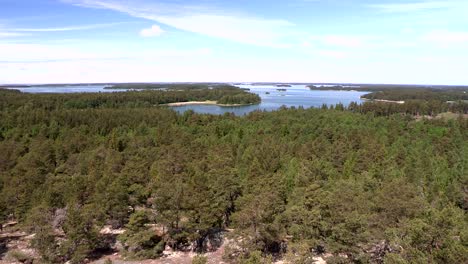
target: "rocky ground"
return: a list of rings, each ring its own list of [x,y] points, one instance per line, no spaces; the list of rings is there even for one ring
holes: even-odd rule
[[[38,259],[40,257],[35,250],[30,248],[30,243],[34,235],[30,235],[20,231],[16,227],[16,223],[12,222],[5,225],[5,228],[0,233],[0,264],[23,263],[32,263],[34,259]],[[191,264],[193,258],[198,254],[191,252],[175,252],[167,248],[164,252],[164,257],[154,260],[147,260],[135,261],[125,260],[119,253],[115,253],[108,255],[104,255],[97,260],[90,262],[94,264],[102,264],[109,259],[115,264]],[[227,243],[223,243],[216,251],[204,254],[208,259],[208,263],[212,264],[219,263],[225,263],[222,258]],[[110,233],[110,230],[103,230],[104,233]]]
[[[5,224],[2,231],[0,233],[0,264],[13,263],[32,263],[32,260],[39,257],[36,251],[30,248],[30,242],[34,235],[30,235],[19,230],[16,226],[17,222],[10,222]]]
[[[0,264],[25,263],[33,263],[34,259],[38,259],[39,256],[35,250],[30,248],[30,242],[34,236],[23,232],[16,227],[16,223],[12,222],[7,224],[4,229],[0,233]],[[107,260],[111,260],[113,264],[191,264],[193,258],[198,254],[191,252],[179,252],[173,251],[168,247],[164,252],[164,256],[158,259],[150,260],[143,260],[137,261],[127,260],[117,252],[102,256],[98,259],[90,262],[92,264],[104,264]],[[223,260],[223,257],[226,247],[233,242],[228,239],[224,238],[221,246],[214,251],[204,254],[207,258],[209,264],[222,264],[227,262]],[[319,257],[314,259],[316,264],[327,264],[322,258]],[[102,229],[104,233],[120,233],[120,231]],[[278,261],[274,264],[283,264],[283,261]]]
[[[197,255],[194,253],[166,251],[164,253],[165,256],[159,259],[153,260],[149,260],[133,261],[125,260],[117,253],[113,255],[108,256],[104,256],[96,261],[92,262],[92,264],[104,264],[107,259],[111,260],[113,264],[191,264],[193,258]],[[204,254],[208,259],[208,264],[221,264],[225,263],[222,258],[224,251],[225,246],[224,245],[214,252]]]

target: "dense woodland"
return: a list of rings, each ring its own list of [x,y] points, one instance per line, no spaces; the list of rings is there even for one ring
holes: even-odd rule
[[[172,90],[197,90],[210,88],[225,89],[230,89],[234,90],[239,88],[228,84],[220,83],[123,83],[121,84],[115,84],[105,87],[105,89],[122,89],[126,90],[130,89],[139,90],[155,90],[159,89]]]
[[[370,99],[380,99],[396,101],[414,100],[439,101],[468,101],[468,89],[440,90],[442,89],[406,89],[404,90],[387,90],[376,92],[371,93],[363,96],[363,98]]]
[[[155,84],[138,83],[134,84],[118,84],[103,88],[106,89],[111,89],[134,90],[138,91],[145,90],[159,90],[165,92],[176,92],[183,97],[186,96],[188,97],[173,102],[179,102],[203,100],[208,100],[217,101],[218,104],[223,105],[240,105],[257,104],[261,102],[261,98],[257,94],[249,93],[249,89],[242,89],[238,87],[226,84],[210,83],[163,83]],[[163,94],[163,96],[160,100],[164,101],[168,98],[166,94]]]
[[[178,250],[205,251],[208,238],[226,229],[238,245],[229,249],[225,260],[235,263],[264,263],[273,258],[280,258],[295,263],[312,263],[312,256],[327,254],[329,263],[468,263],[468,122],[466,118],[417,120],[400,105],[381,103],[352,104],[349,108],[339,105],[318,109],[286,108],[273,112],[254,112],[242,117],[226,114],[222,116],[199,114],[189,111],[180,115],[169,108],[156,105],[175,101],[219,99],[216,90],[186,92],[168,91],[164,92],[152,91],[100,94],[33,95],[10,91],[0,90],[0,221],[17,220],[23,229],[35,234],[32,244],[46,263],[78,263],[109,247],[109,240],[98,231],[105,225],[128,230],[117,238],[124,246],[124,253],[131,258],[158,258],[166,245]],[[414,107],[419,114],[427,102],[418,102]]]
[[[191,89],[147,90],[112,93],[83,93],[78,95],[74,94],[23,94],[15,90],[0,90],[2,98],[0,102],[0,109],[28,107],[35,109],[53,110],[54,109],[76,109],[99,108],[124,108],[149,107],[178,102],[199,101],[206,101],[204,100],[216,101],[221,104],[251,104],[260,103],[261,100],[259,96],[239,88],[231,86],[226,86],[213,89],[203,88]]]
[[[408,101],[411,100],[436,101],[442,102],[453,101],[468,101],[468,86],[422,86],[400,85],[369,85],[357,84],[355,85],[342,85],[324,86],[308,85],[309,89],[314,90],[347,90],[366,91],[371,92],[361,97],[363,98],[373,100]]]

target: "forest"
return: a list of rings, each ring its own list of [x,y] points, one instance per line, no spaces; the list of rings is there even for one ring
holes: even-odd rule
[[[309,89],[314,90],[347,90],[366,91],[371,92],[361,97],[363,98],[373,100],[406,101],[411,100],[438,101],[442,102],[453,101],[468,101],[468,86],[426,86],[404,85],[377,85],[355,84],[350,85],[330,85],[324,86],[308,85]]]
[[[73,94],[29,94],[0,89],[0,223],[16,221],[21,230],[34,235],[30,245],[41,256],[40,263],[86,263],[101,253],[111,251],[117,240],[122,245],[121,253],[130,259],[159,258],[165,248],[202,254],[212,249],[212,239],[222,233],[237,243],[226,250],[225,261],[229,263],[267,263],[280,259],[290,263],[313,263],[314,256],[326,256],[327,263],[468,263],[468,130],[467,107],[465,103],[448,104],[443,100],[416,100],[402,105],[374,102],[360,104],[325,106],[319,109],[285,108],[272,112],[255,111],[245,116],[197,114],[191,111],[180,114],[160,104],[196,100],[214,100],[232,103],[245,100],[237,97],[253,97],[248,92],[228,89],[194,89],[162,91],[149,90],[117,93]],[[458,114],[457,118],[431,118],[415,119],[414,115],[432,115],[449,111]],[[126,231],[118,236],[108,236],[99,231],[105,226]],[[6,242],[0,238],[0,255]]]
[[[410,100],[443,101],[468,101],[468,89],[455,89],[451,90],[433,89],[412,89],[392,90],[390,89],[371,93],[363,96],[363,98],[370,99],[379,99],[397,101],[404,100]]]
[[[161,90],[145,89],[125,92],[111,93],[93,93],[71,94],[33,94],[21,93],[15,90],[0,89],[0,94],[3,98],[0,102],[0,109],[7,108],[18,108],[26,106],[36,109],[45,109],[49,110],[56,109],[76,109],[99,108],[122,108],[149,107],[163,105],[170,103],[194,101],[216,101],[220,104],[255,104],[261,102],[261,98],[257,95],[236,87],[228,85],[210,89],[205,86],[198,85],[191,88],[181,89],[173,87],[167,90]]]
[[[240,88],[228,84],[220,83],[123,83],[121,84],[115,84],[105,87],[105,89],[119,89],[130,90],[128,89],[135,90],[156,90],[160,89],[169,90],[194,90],[211,89],[215,88],[217,89],[236,90]]]

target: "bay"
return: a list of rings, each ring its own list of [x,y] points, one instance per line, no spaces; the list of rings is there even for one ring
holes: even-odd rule
[[[263,101],[259,104],[255,105],[228,107],[213,105],[188,105],[173,107],[173,109],[180,113],[191,110],[197,113],[218,114],[233,113],[237,115],[244,115],[254,111],[272,111],[277,110],[284,106],[287,107],[302,107],[307,108],[316,107],[320,107],[324,104],[333,105],[340,103],[347,106],[352,102],[362,103],[361,96],[369,92],[355,91],[315,90],[311,90],[305,85],[293,85],[290,87],[278,87],[274,85],[237,85],[238,87],[251,90],[250,92],[258,94]]]
[[[171,107],[177,112],[182,113],[191,110],[197,113],[215,114],[219,115],[227,113],[233,113],[237,115],[244,115],[254,111],[272,111],[277,110],[282,107],[302,107],[307,108],[316,107],[320,107],[324,104],[331,105],[335,105],[341,103],[346,106],[353,102],[362,103],[361,96],[369,92],[355,91],[315,90],[311,90],[305,85],[291,85],[291,87],[278,87],[275,85],[254,85],[246,84],[237,86],[244,89],[249,89],[250,92],[258,94],[261,98],[262,102],[256,105],[238,106],[227,107],[214,105],[191,105],[177,106]],[[30,93],[81,93],[104,92],[123,92],[127,90],[114,89],[104,89],[107,85],[69,85],[55,86],[43,86],[21,87],[13,88],[23,92]]]

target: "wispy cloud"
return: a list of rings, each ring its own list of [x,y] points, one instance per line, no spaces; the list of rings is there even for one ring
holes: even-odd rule
[[[365,46],[366,45],[366,41],[363,37],[357,36],[336,35],[328,35],[323,37],[323,42],[328,45],[334,46],[338,46],[352,48],[360,48]]]
[[[72,31],[87,30],[100,28],[111,27],[127,23],[129,22],[119,22],[115,23],[110,23],[96,24],[88,25],[68,26],[64,27],[42,28],[14,28],[9,30],[9,31],[16,32],[53,32]]]
[[[213,51],[207,48],[182,50],[183,49],[144,49],[132,51],[124,50],[107,50],[106,52],[96,51],[90,51],[86,49],[78,47],[72,47],[68,45],[36,44],[14,44],[0,43],[0,64],[40,63],[74,62],[79,61],[102,61],[121,60],[150,61],[154,61],[161,58],[177,58],[200,57],[206,57],[211,55]]]
[[[14,32],[4,31],[5,32],[0,31],[0,38],[5,38],[18,37],[25,36],[26,34]]]
[[[368,5],[369,7],[377,9],[384,12],[396,13],[409,12],[429,10],[442,9],[452,7],[457,4],[456,1],[446,0],[448,1],[424,1],[405,3],[396,3],[376,4]]]
[[[435,30],[437,31],[432,31],[424,35],[422,39],[427,42],[435,44],[440,47],[447,48],[458,46],[458,47],[462,47],[466,48],[468,45],[468,32],[459,32],[440,30]]]
[[[145,37],[154,37],[162,35],[165,32],[161,27],[157,25],[154,25],[149,28],[143,29],[140,32],[140,36]]]
[[[108,9],[120,12],[126,13],[132,16],[155,21],[178,29],[208,36],[225,39],[242,43],[263,46],[283,47],[288,46],[286,39],[293,24],[288,21],[280,19],[271,19],[261,18],[249,15],[235,13],[228,11],[200,5],[185,5],[170,3],[153,3],[138,1],[104,0],[62,0],[68,3],[84,7]]]
[[[325,57],[327,57],[337,59],[342,59],[347,58],[350,54],[346,52],[333,50],[319,50],[318,53],[318,55]]]

